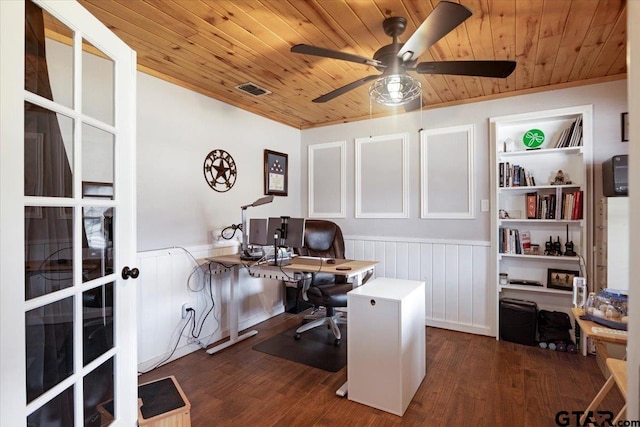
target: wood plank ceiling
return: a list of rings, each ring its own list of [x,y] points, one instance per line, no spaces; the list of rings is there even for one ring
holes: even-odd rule
[[[351,53],[371,58],[377,49],[392,42],[382,29],[382,19],[391,16],[407,17],[407,29],[399,41],[406,41],[433,9],[439,0],[89,0],[78,1],[137,52],[139,70],[245,110],[300,129],[359,120],[405,112],[401,109],[374,105],[371,112],[367,84],[324,104],[311,103],[312,99],[365,76],[379,73],[373,67],[342,61],[290,53],[291,46],[303,43]],[[474,15],[421,55],[420,61],[489,59],[517,60],[516,71],[506,79],[414,74],[422,84],[424,108],[432,108],[557,88],[626,78],[626,0],[460,0]],[[239,91],[234,87],[249,81],[273,92],[261,97],[254,97]]]

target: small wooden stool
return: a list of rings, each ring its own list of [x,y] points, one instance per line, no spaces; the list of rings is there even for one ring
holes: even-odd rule
[[[142,384],[138,388],[139,403],[138,418],[138,422],[139,426],[150,427],[190,427],[190,404],[174,376],[170,376],[158,380]]]
[[[617,385],[626,402],[627,387],[626,362],[627,361],[610,358],[606,358],[606,364],[608,369],[611,374],[601,389],[587,408],[580,419],[580,425],[584,425],[586,419],[590,412],[594,411],[607,395],[615,384]],[[617,423],[626,413],[626,403],[625,404],[613,421],[613,425],[617,425]]]

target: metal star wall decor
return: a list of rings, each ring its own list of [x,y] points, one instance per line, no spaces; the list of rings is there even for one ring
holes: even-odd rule
[[[217,149],[210,152],[206,157],[204,161],[204,173],[205,179],[210,187],[217,192],[225,192],[231,189],[235,183],[237,175],[237,171],[236,164],[232,156],[224,150]]]

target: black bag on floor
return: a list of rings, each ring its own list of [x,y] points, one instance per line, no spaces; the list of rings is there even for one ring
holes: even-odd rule
[[[539,310],[538,315],[538,327],[539,341],[544,342],[556,342],[561,341],[567,343],[571,341],[570,331],[572,328],[569,315],[563,312],[542,310]]]

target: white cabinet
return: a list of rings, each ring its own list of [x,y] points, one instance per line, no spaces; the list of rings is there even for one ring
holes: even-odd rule
[[[348,345],[347,349],[348,399],[402,416],[426,374],[425,330],[425,282],[386,278],[378,278],[348,292]]]
[[[497,288],[497,301],[503,297],[518,298],[536,302],[539,309],[556,310],[570,313],[571,304],[572,280],[574,276],[591,277],[591,221],[592,105],[490,118],[492,150],[491,154],[492,216],[491,226],[493,262],[491,280]],[[541,140],[544,134],[543,144],[532,150],[525,141]],[[499,310],[496,310],[496,336],[499,337]],[[507,284],[500,280],[501,274],[506,274]],[[574,247],[567,252],[567,242]]]

